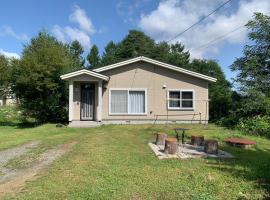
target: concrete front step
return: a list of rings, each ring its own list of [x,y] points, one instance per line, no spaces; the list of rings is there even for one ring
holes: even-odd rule
[[[73,121],[68,123],[70,124],[68,125],[69,127],[84,128],[96,127],[101,125],[101,122],[91,121]]]

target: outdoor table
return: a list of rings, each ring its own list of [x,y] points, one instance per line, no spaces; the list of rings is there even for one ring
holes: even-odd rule
[[[179,136],[181,133],[178,132],[182,131],[182,143],[183,145],[184,143],[185,131],[190,130],[186,128],[175,128],[174,130],[176,134],[177,141],[179,142]]]

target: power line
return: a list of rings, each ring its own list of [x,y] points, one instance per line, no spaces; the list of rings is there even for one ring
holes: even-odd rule
[[[228,0],[222,4],[210,13],[199,20],[183,31],[178,34],[172,38],[166,41],[167,42],[169,42],[175,39],[189,30],[195,26],[200,23],[207,18],[216,12],[221,8],[230,2],[232,0]]]
[[[239,26],[236,28],[227,33],[216,38],[200,46],[193,48],[189,49],[189,51],[192,50],[196,50],[206,48],[217,42],[221,40],[223,40],[232,34],[240,29],[245,27],[247,25],[245,24],[240,26]],[[263,14],[266,15],[270,14],[270,12],[266,13]]]
[[[233,33],[244,27],[245,27],[245,25],[241,25],[243,26],[240,26],[236,28],[229,32],[228,32],[225,34],[216,38],[215,39],[210,41],[211,42],[207,42],[207,43],[202,45],[198,47],[189,49],[190,50],[196,50],[205,48],[212,45],[212,44],[217,42],[218,41],[222,40],[226,38]]]

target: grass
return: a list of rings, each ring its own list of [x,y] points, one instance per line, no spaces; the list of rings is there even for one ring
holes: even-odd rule
[[[243,136],[241,133],[213,125],[206,126],[200,125],[181,125],[190,129],[187,134],[201,133],[208,138],[217,138],[220,142],[221,148],[234,154],[237,158],[232,160],[204,159],[182,160],[158,160],[151,151],[147,143],[155,138],[155,131],[165,131],[173,135],[172,126],[168,127],[161,125],[108,125],[95,128],[84,129],[68,128],[57,128],[52,123],[32,128],[23,128],[15,126],[0,126],[0,150],[16,146],[29,141],[40,140],[42,145],[18,159],[10,161],[9,168],[16,168],[29,166],[39,154],[47,149],[69,141],[79,141],[72,151],[65,155],[46,170],[44,176],[34,181],[27,183],[25,188],[19,194],[6,196],[7,199],[132,199],[192,199],[196,200],[203,199],[264,199],[270,189],[270,143],[268,139],[250,136]],[[247,150],[230,147],[221,142],[225,137],[241,136],[256,140],[257,144],[254,148]]]
[[[152,153],[147,145],[148,141],[153,140],[155,132],[164,131],[173,135],[172,127],[145,125],[129,125],[123,126],[111,125],[90,129],[57,128],[51,124],[28,128],[20,125],[19,111],[14,108],[5,107],[0,109],[0,150],[2,150],[35,140],[41,140],[41,145],[26,154],[7,163],[6,168],[21,168],[29,166],[34,162],[42,152],[59,144],[75,140],[79,142],[72,151],[53,164],[46,172],[44,176],[35,181],[27,183],[25,189],[18,195],[7,196],[8,199],[138,199],[262,199],[269,195],[270,169],[269,165],[270,161],[270,143],[268,139],[251,136],[244,136],[238,132],[229,130],[213,125],[206,127],[199,125],[182,125],[191,129],[187,134],[199,133],[205,135],[205,137],[218,139],[221,143],[221,148],[234,154],[238,158],[234,160],[200,159],[192,160],[158,160]],[[224,145],[221,141],[225,138],[233,136],[243,136],[257,141],[257,145],[250,150],[238,149]]]

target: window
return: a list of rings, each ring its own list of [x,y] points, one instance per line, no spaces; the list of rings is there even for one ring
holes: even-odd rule
[[[192,90],[169,90],[168,93],[168,109],[194,109],[194,91]]]
[[[146,91],[145,89],[141,90],[133,89],[131,90],[127,89],[111,89],[110,92],[110,114],[128,114],[132,115],[141,114],[146,114]]]

